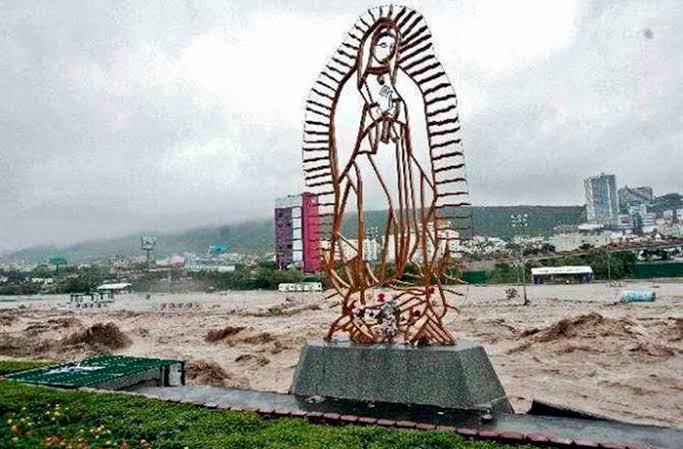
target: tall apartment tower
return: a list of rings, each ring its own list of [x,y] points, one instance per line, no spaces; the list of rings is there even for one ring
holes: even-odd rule
[[[298,195],[290,195],[276,199],[274,213],[275,235],[276,263],[279,268],[285,268],[291,265],[303,268],[304,272],[314,272],[319,270],[321,261],[319,226],[320,221],[317,196],[308,192]]]
[[[615,224],[619,212],[617,199],[616,176],[609,174],[601,174],[589,178],[584,181],[586,200],[587,219],[589,223],[606,224]]]

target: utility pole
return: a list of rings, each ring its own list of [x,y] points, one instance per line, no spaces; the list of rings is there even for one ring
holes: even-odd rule
[[[528,214],[512,214],[510,217],[510,224],[513,229],[513,237],[515,229],[520,229],[520,233],[523,237],[528,226]],[[529,303],[527,295],[525,277],[525,268],[523,251],[524,247],[520,238],[520,244],[518,265],[518,269],[521,271],[524,305],[528,305]],[[517,281],[519,284],[519,271],[518,273]]]

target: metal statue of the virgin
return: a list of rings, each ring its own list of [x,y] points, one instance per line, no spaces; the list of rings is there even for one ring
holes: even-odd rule
[[[370,9],[360,17],[322,72],[311,90],[306,107],[303,149],[304,168],[307,186],[318,195],[321,224],[322,266],[335,295],[341,296],[341,314],[331,325],[326,339],[344,331],[356,343],[391,342],[398,338],[413,344],[439,343],[455,344],[454,336],[444,325],[444,318],[451,305],[447,297],[451,284],[459,282],[450,275],[470,223],[468,196],[456,96],[443,67],[434,54],[431,34],[422,16],[412,9],[393,5]],[[379,189],[372,209],[381,209],[385,215],[379,233],[377,259],[370,260],[366,243],[369,228],[364,207],[371,185]],[[353,138],[342,139],[339,112],[341,99],[356,95],[358,105]],[[419,100],[411,103],[402,89],[414,90]],[[414,136],[420,133],[425,137],[419,142]]]

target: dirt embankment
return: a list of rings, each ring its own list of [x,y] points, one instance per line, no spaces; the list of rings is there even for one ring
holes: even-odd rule
[[[562,319],[548,326],[541,328],[531,328],[518,334],[517,340],[521,340],[522,344],[510,350],[511,353],[523,351],[541,345],[552,348],[555,353],[567,353],[579,351],[598,353],[620,351],[633,357],[650,358],[667,358],[675,356],[680,350],[670,343],[679,341],[681,332],[681,319],[669,319],[664,325],[657,328],[648,329],[636,321],[626,318],[607,318],[596,312],[589,313]]]
[[[222,329],[212,330],[208,331],[205,340],[212,343],[223,342],[232,346],[243,344],[251,345],[264,344],[276,341],[277,340],[275,336],[268,332],[259,331],[250,327],[249,328],[240,326],[228,326]]]
[[[248,379],[244,378],[237,378],[232,376],[223,369],[219,364],[214,361],[203,359],[190,360],[186,365],[186,375],[189,383],[217,386],[224,386],[242,388],[247,388],[249,384]]]
[[[132,343],[131,339],[125,334],[112,322],[105,323],[97,323],[88,328],[74,333],[60,342],[65,346],[71,346],[84,345],[103,352],[110,350],[122,349],[128,346]]]
[[[80,321],[71,317],[50,319],[43,323],[36,323],[30,324],[19,334],[0,333],[0,355],[16,357],[39,357],[61,359],[105,353],[131,346],[132,340],[112,322],[104,323],[96,323],[89,327],[82,327]],[[71,332],[65,337],[57,339],[42,335],[51,331]]]

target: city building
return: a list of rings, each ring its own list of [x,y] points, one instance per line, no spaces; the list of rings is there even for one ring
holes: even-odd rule
[[[383,256],[382,252],[386,249],[386,262],[391,263],[395,262],[395,255],[396,249],[395,244],[394,235],[390,234],[386,239],[386,245],[384,235],[380,240],[376,238],[367,238],[362,241],[363,260],[373,263],[381,260]],[[439,238],[438,249],[437,251],[433,242],[428,241],[426,247],[427,258],[433,258],[436,250],[437,252],[436,256],[440,257],[444,255],[447,247],[452,258],[459,258],[465,251],[458,232],[450,229],[446,229],[438,231]],[[344,256],[348,259],[355,257],[358,253],[359,243],[357,239],[345,239],[338,241],[335,252],[335,257],[340,258],[343,250]],[[423,253],[418,249],[413,255],[412,261],[416,263],[420,262],[423,258]],[[417,245],[417,235],[414,233],[410,233],[410,243],[411,247]],[[322,242],[322,248],[329,250],[330,242],[326,240]],[[432,224],[429,224],[430,228],[434,228]]]
[[[553,231],[554,234],[560,234],[572,232],[578,232],[578,225],[574,225],[560,224],[561,225],[554,226]]]
[[[618,195],[619,205],[623,210],[631,206],[637,206],[643,204],[647,204],[652,202],[654,197],[653,194],[653,190],[650,186],[632,187],[625,186],[618,190]]]
[[[632,215],[628,214],[619,214],[617,217],[617,228],[621,230],[628,230],[633,229],[633,220]]]
[[[375,262],[379,260],[379,256],[382,249],[380,243],[376,239],[372,238],[366,238],[363,242],[363,252],[364,260],[371,262]]]
[[[451,258],[460,258],[464,250],[459,233],[451,229],[441,229],[437,231],[438,237],[438,249],[436,249],[437,257],[442,257],[446,252],[447,247]],[[431,241],[427,241],[427,257],[430,258],[434,256],[435,246]],[[429,228],[433,227],[430,223]]]
[[[585,247],[599,247],[608,245],[610,242],[610,237],[608,233],[595,233],[574,232],[570,233],[556,234],[551,236],[547,239],[547,243],[553,246],[557,252],[562,252],[571,251]]]
[[[307,191],[299,195],[290,195],[276,199],[274,212],[276,263],[279,268],[285,268],[292,265],[303,268],[304,272],[313,272],[320,269],[320,221],[317,196]]]
[[[458,232],[451,229],[440,229],[436,232],[438,239],[438,248],[430,238],[426,242],[426,255],[427,259],[431,259],[435,257],[439,258],[444,256],[448,247],[450,258],[460,258],[465,251]],[[418,246],[418,248],[414,253],[412,259],[412,263],[420,263],[425,257],[418,242],[418,235],[411,231],[409,243],[410,247]],[[389,235],[386,243],[387,253],[387,262],[394,262],[396,249],[393,235]],[[427,225],[431,235],[434,235],[434,223],[428,223]]]
[[[158,268],[182,268],[185,264],[185,257],[178,255],[173,255],[168,257],[155,260],[155,266]]]
[[[278,267],[285,268],[297,262],[301,262],[303,258],[301,239],[301,203],[299,195],[289,195],[289,196],[276,199],[275,206],[275,244],[276,256],[275,260]]]
[[[184,269],[189,272],[218,272],[223,273],[235,271],[236,268],[234,264],[230,264],[221,259],[214,257],[204,257],[188,256],[185,260]]]
[[[607,224],[608,225],[616,223],[618,211],[616,181],[615,175],[602,174],[588,178],[584,181],[587,218],[589,223]]]
[[[343,239],[336,242],[335,259],[341,259],[343,255],[347,260],[357,256],[359,244],[357,239]],[[382,249],[380,242],[374,239],[367,238],[362,241],[363,249],[363,260],[370,262],[377,262],[380,257]],[[329,251],[330,247],[330,240],[325,240],[321,242],[321,248]]]
[[[466,252],[486,255],[505,252],[508,244],[504,239],[496,237],[489,237],[476,235],[466,242],[462,242]]]
[[[305,272],[314,272],[321,269],[320,225],[320,214],[317,195],[305,191],[301,196],[302,200],[302,227],[303,249],[303,268]]]
[[[644,226],[650,227],[651,226],[656,226],[656,214],[652,212],[648,213],[641,214],[642,221]]]
[[[675,216],[674,210],[670,209],[668,210],[664,210],[663,213],[663,218],[666,224],[672,224],[674,220],[674,216]]]
[[[670,227],[670,231],[668,235],[672,237],[679,238],[683,238],[683,222],[681,223],[675,224]],[[680,218],[679,221],[681,221]]]
[[[648,213],[640,213],[640,217],[642,225],[642,234],[651,234],[657,231],[656,215],[653,211]]]

